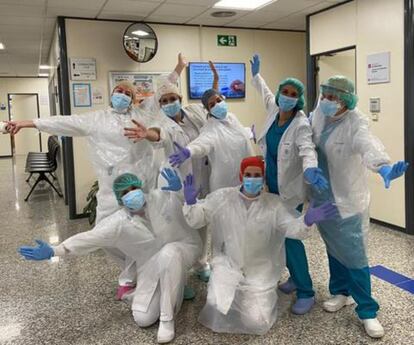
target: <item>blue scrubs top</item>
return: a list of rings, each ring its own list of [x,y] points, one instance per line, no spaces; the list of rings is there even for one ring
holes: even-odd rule
[[[271,193],[279,194],[278,181],[278,170],[277,166],[278,152],[278,148],[282,137],[284,133],[291,123],[294,117],[293,115],[283,126],[278,126],[279,117],[279,113],[275,120],[269,129],[266,135],[266,142],[267,150],[265,159],[266,161],[266,182]]]

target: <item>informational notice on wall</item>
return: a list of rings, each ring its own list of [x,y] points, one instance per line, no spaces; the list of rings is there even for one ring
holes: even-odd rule
[[[385,52],[381,53],[371,54],[367,56],[367,80],[368,84],[386,83],[390,82],[390,52]]]
[[[71,80],[75,81],[90,80],[96,80],[97,76],[96,69],[96,60],[93,58],[70,58],[70,64]]]

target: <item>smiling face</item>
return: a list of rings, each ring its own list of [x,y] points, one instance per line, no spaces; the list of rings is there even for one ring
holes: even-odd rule
[[[141,189],[135,186],[131,186],[121,192],[121,199],[124,195],[128,194],[131,191],[139,189]]]
[[[212,95],[208,100],[208,106],[207,110],[209,111],[217,104],[223,101],[223,98],[221,96],[217,95]]]
[[[297,89],[292,85],[288,85],[290,84],[283,86],[281,90],[280,89],[280,94],[281,94],[288,97],[297,98],[299,97]]]
[[[113,93],[121,93],[126,95],[132,98],[133,98],[133,90],[123,85],[119,85],[114,88]]]
[[[244,170],[243,177],[256,178],[263,177],[263,173],[261,168],[256,166],[249,166]]]
[[[181,97],[178,95],[174,93],[168,93],[163,95],[162,95],[159,101],[159,102],[161,106],[166,105],[168,104],[173,103],[178,100],[180,100],[181,103]]]

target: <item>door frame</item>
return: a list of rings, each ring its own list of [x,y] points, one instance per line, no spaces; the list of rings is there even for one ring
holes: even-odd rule
[[[36,102],[37,114],[37,118],[40,118],[40,112],[39,97],[38,93],[7,93],[8,111],[9,122],[10,120],[11,122],[11,100],[10,96],[15,95],[21,95],[36,96]],[[39,142],[40,152],[43,152],[42,147],[42,139],[40,131],[39,132],[38,134],[39,138]],[[12,141],[10,142],[11,146],[11,149],[12,157],[14,156],[13,149]]]
[[[317,85],[317,72],[318,74],[317,58],[325,55],[338,53],[350,50],[355,50],[355,90],[357,90],[357,57],[357,45],[352,45],[341,48],[322,52],[317,54],[311,55],[308,52],[307,59],[307,67],[308,65],[307,74],[307,95],[308,113],[313,110],[316,105],[317,98],[318,94]]]

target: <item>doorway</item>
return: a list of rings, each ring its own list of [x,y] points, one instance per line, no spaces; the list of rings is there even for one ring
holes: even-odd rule
[[[357,82],[356,73],[357,66],[356,65],[356,46],[352,46],[332,51],[325,52],[311,56],[311,60],[312,78],[308,82],[308,100],[311,110],[315,108],[317,104],[319,96],[319,86],[330,77],[336,75],[342,75],[347,77],[353,81],[355,86],[355,90],[357,94],[356,86]]]
[[[39,98],[37,93],[15,93],[13,94],[8,94],[8,99],[9,119],[14,121],[27,120],[31,120],[40,117],[39,104]],[[30,152],[41,152],[42,150],[41,134],[35,129],[26,129],[24,133],[20,133],[12,137],[11,144],[12,156],[21,155],[26,155]]]

